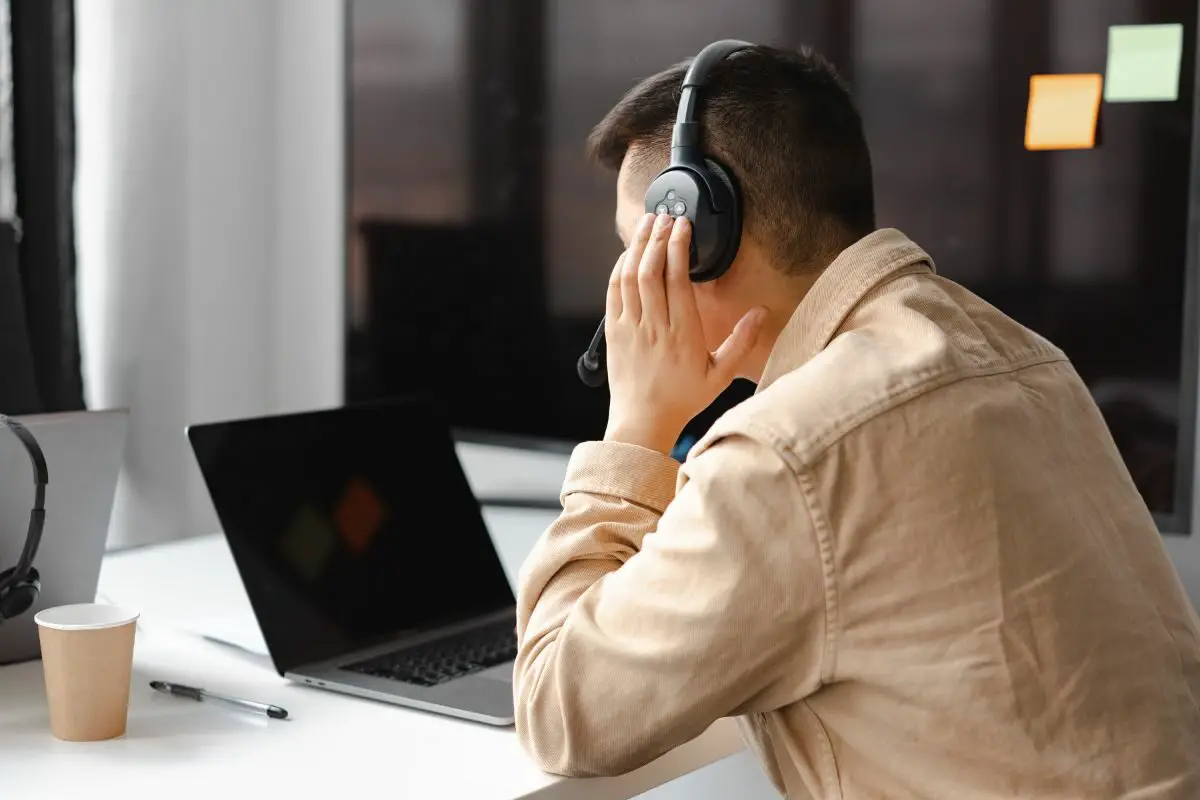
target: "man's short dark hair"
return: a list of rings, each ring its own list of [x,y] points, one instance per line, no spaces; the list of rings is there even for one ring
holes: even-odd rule
[[[704,152],[717,157],[733,172],[743,194],[745,228],[787,273],[802,273],[825,266],[837,253],[875,228],[871,163],[861,118],[847,89],[831,64],[811,50],[789,51],[757,45],[733,55],[714,67],[699,98]],[[593,130],[587,143],[591,159],[617,170],[632,146],[630,169],[648,182],[668,163],[670,140],[686,61],[644,80],[627,93]]]

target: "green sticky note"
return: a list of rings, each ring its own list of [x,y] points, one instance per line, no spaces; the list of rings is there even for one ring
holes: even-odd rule
[[[1178,99],[1180,73],[1183,50],[1183,24],[1155,24],[1151,25],[1118,25],[1109,27],[1107,63],[1104,93],[1105,102],[1117,102],[1174,101]]]

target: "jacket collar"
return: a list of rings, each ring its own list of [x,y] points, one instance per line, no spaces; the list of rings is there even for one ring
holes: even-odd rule
[[[846,248],[821,274],[798,306],[773,347],[758,385],[758,391],[763,390],[781,376],[802,366],[827,346],[850,313],[877,286],[903,271],[923,271],[932,273],[936,270],[929,255],[897,229],[886,228],[875,231]]]

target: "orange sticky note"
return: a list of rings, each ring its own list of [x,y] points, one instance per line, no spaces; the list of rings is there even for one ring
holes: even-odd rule
[[[1059,74],[1055,75],[1035,75],[1031,77],[1024,146],[1029,150],[1089,149],[1094,147],[1102,92],[1103,77],[1099,74]]]

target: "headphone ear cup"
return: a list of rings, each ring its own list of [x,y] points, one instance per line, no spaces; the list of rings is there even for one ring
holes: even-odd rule
[[[707,182],[712,191],[712,207],[719,211],[700,224],[711,225],[713,230],[700,233],[705,239],[713,243],[691,272],[693,282],[704,282],[714,280],[724,275],[733,263],[739,247],[742,230],[742,208],[740,192],[731,172],[715,159],[705,158],[704,162],[706,174],[714,179]]]
[[[41,586],[39,573],[35,568],[31,567],[23,579],[9,587],[0,597],[0,621],[14,618],[28,611],[35,603],[39,595]],[[4,581],[13,574],[16,568],[11,568],[0,573],[0,582]]]

